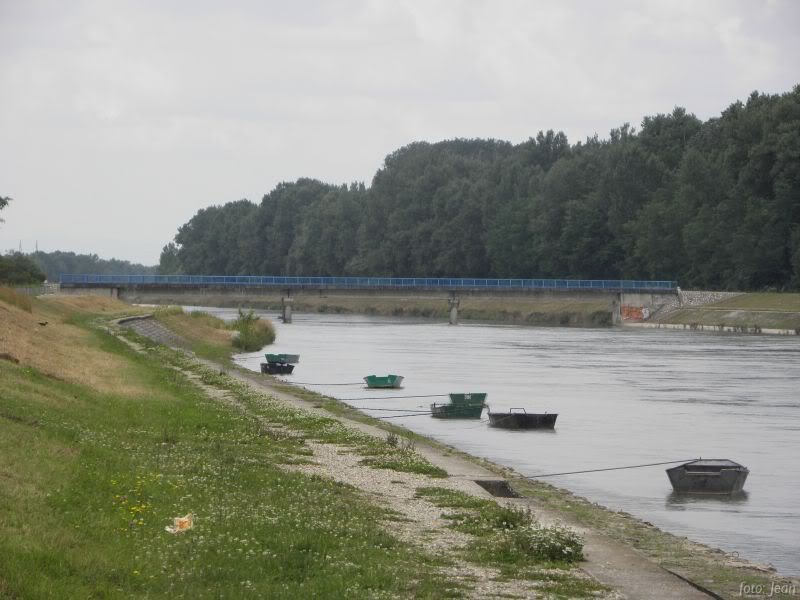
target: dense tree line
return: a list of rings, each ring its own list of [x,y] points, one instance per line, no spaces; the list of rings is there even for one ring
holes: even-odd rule
[[[495,140],[451,140],[433,144],[416,142],[389,154],[371,184],[329,185],[309,178],[279,185],[257,204],[244,200],[202,209],[182,227],[161,254],[160,272],[202,274],[378,275],[387,276],[537,277],[676,279],[685,287],[725,289],[800,288],[800,86],[782,96],[753,93],[745,103],[736,102],[718,117],[703,122],[681,108],[644,119],[638,132],[626,125],[612,131],[606,140],[596,136],[571,146],[563,133],[546,132],[517,145]]]
[[[38,251],[27,255],[45,274],[48,281],[58,282],[60,273],[97,274],[156,274],[158,267],[141,265],[118,259],[101,259],[95,254],[77,254],[73,252],[56,251],[50,252]]]
[[[11,253],[4,256],[0,256],[0,286],[24,286],[41,284],[45,279],[45,275],[31,258],[21,253]]]

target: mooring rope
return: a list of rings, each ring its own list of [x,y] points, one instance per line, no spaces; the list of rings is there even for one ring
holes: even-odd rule
[[[629,469],[679,463],[684,463],[699,460],[698,458],[693,458],[691,459],[677,460],[643,464],[625,466],[575,471],[567,472],[553,473],[538,475],[525,476],[524,479],[533,479],[563,475],[587,473],[606,471]]]
[[[409,417],[418,416],[423,416],[433,414],[430,412],[419,412],[421,413],[405,414],[399,415],[381,416],[377,416],[371,417],[377,419],[389,419]]]
[[[361,407],[355,406],[348,404],[345,405],[356,410],[382,411],[395,412],[420,413],[418,412],[424,411],[424,408],[409,409],[395,408],[383,408]],[[432,411],[428,411],[429,414]]]
[[[330,383],[308,382],[286,381],[280,380],[284,383],[295,385],[304,385],[327,386],[344,386],[365,385],[363,381],[359,382],[339,383]]]
[[[337,398],[337,400],[344,401],[376,400],[391,399],[419,398],[446,397],[450,394],[431,394],[429,395],[417,395],[395,396],[382,396],[372,397],[350,398]]]

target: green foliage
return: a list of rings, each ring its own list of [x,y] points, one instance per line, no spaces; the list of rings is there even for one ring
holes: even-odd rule
[[[111,274],[122,275],[156,274],[156,267],[132,263],[117,259],[101,259],[95,254],[77,254],[73,252],[54,251],[50,252],[39,251],[28,255],[40,268],[46,275],[48,280],[57,282],[61,273]]]
[[[746,103],[736,102],[718,117],[703,123],[683,108],[644,118],[638,132],[627,124],[611,131],[605,140],[594,137],[570,146],[564,134],[548,131],[517,145],[497,140],[451,140],[435,143],[414,142],[388,155],[367,189],[363,184],[333,186],[308,178],[278,185],[257,205],[244,200],[201,210],[181,229],[162,255],[162,272],[235,275],[240,274],[594,278],[677,279],[683,287],[729,289],[800,288],[800,86],[783,95],[752,94]]]
[[[178,255],[178,248],[174,242],[171,242],[163,247],[157,271],[159,275],[170,275],[181,274],[183,273]]]
[[[6,197],[0,196],[0,210],[4,209],[9,203],[12,199],[10,197]],[[0,223],[4,222],[4,221],[1,217],[0,219]]]
[[[251,310],[246,313],[239,309],[239,314],[237,319],[231,324],[231,328],[235,330],[238,334],[233,340],[233,345],[236,347],[246,351],[254,351],[259,350],[265,346],[274,342],[276,335],[274,328],[270,322],[261,319]]]
[[[510,506],[502,506],[491,500],[480,499],[460,491],[437,487],[420,487],[415,494],[440,507],[464,509],[445,516],[453,521],[451,527],[477,537],[470,545],[470,553],[491,564],[513,564],[523,566],[539,562],[572,563],[582,560],[583,540],[579,534],[570,528],[559,526],[542,526],[535,521],[530,512]]]
[[[41,284],[45,279],[45,275],[31,258],[21,253],[13,253],[5,256],[0,256],[0,284],[21,286]]]

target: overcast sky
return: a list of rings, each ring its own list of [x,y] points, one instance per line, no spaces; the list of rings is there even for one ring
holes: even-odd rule
[[[15,249],[69,250],[155,265],[162,247],[199,208],[244,198],[257,202],[278,183],[308,176],[333,183],[370,180],[388,153],[413,141],[482,137],[520,142],[545,129],[563,130],[573,143],[596,133],[605,138],[611,128],[683,106],[705,121],[754,90],[782,94],[800,82],[800,2],[793,0],[536,1],[532,0],[296,1],[72,1],[0,0],[0,195],[15,199],[0,215],[0,251]]]

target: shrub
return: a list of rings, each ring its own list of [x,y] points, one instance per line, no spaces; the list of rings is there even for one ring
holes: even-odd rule
[[[256,351],[273,342],[276,336],[274,328],[271,322],[261,319],[251,310],[246,313],[239,309],[239,317],[231,324],[231,328],[239,333],[233,340],[233,345],[236,347],[246,351]]]
[[[538,524],[531,524],[527,526],[504,530],[498,537],[494,549],[498,560],[511,563],[526,562],[531,559],[538,561],[549,561],[574,563],[583,559],[583,539],[578,533],[571,529],[561,526],[553,526],[545,527]]]
[[[38,285],[42,283],[46,277],[37,264],[29,257],[17,252],[4,256],[0,256],[0,283],[19,286],[30,285]]]

